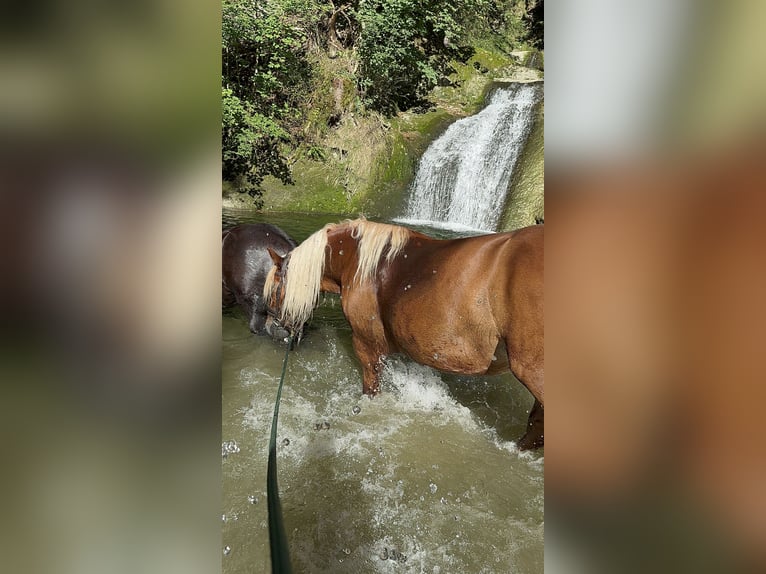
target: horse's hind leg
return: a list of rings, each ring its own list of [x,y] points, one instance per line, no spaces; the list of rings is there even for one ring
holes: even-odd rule
[[[534,396],[535,401],[529,416],[526,432],[518,443],[519,449],[524,450],[538,448],[544,445],[544,378],[543,345],[542,334],[538,337],[523,338],[519,336],[507,342],[507,349],[511,371],[514,375],[530,392]]]
[[[524,450],[535,449],[544,446],[544,407],[536,398],[529,415],[526,432],[519,440],[517,444],[520,450]]]

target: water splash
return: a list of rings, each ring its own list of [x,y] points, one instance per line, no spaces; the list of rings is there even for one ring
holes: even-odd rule
[[[240,448],[235,440],[231,440],[222,442],[222,458],[227,458],[231,454],[235,454],[240,452]]]
[[[321,338],[330,329],[319,331],[291,358],[290,385],[286,388],[280,415],[280,438],[289,437],[289,447],[278,449],[283,508],[298,527],[291,540],[291,554],[296,570],[339,574],[409,572],[503,572],[540,570],[543,533],[542,469],[512,451],[513,445],[498,438],[492,426],[485,425],[437,372],[407,360],[394,358],[386,362],[381,395],[370,401],[361,396],[360,374],[349,344]],[[228,492],[223,540],[233,548],[225,563],[231,572],[245,572],[253,561],[267,555],[264,504],[254,504],[249,497],[260,496],[266,457],[265,440],[269,432],[276,372],[258,382],[260,369],[278,371],[281,365],[269,363],[273,350],[264,344],[268,352],[248,360],[254,366],[232,369],[241,402],[232,410],[226,439],[235,435],[247,457],[234,455],[224,467]],[[485,386],[472,382],[480,391]],[[492,552],[502,546],[504,553]]]

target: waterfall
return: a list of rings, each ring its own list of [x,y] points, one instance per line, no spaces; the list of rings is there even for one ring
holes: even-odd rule
[[[537,83],[515,83],[498,87],[491,95],[485,108],[475,115],[457,121],[450,126],[443,135],[432,143],[421,158],[416,176],[411,188],[405,216],[399,221],[422,222],[451,227],[463,227],[491,231],[495,230],[501,215],[512,174],[533,125],[536,106],[542,95],[542,86]]]

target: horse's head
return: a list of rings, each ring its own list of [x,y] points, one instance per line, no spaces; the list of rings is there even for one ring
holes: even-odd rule
[[[284,303],[287,267],[287,263],[290,255],[281,256],[269,246],[268,252],[274,264],[268,274],[264,286],[264,298],[268,318],[266,328],[270,335],[276,338],[285,338],[292,335],[297,343],[302,338],[303,330],[303,325],[293,325],[285,320],[282,310]]]

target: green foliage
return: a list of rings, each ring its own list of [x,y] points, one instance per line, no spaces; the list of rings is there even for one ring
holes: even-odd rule
[[[471,55],[471,49],[465,45],[465,28],[461,22],[470,21],[470,13],[485,6],[485,1],[455,0],[449,3],[438,0],[372,0],[360,3],[358,14],[363,30],[358,48],[361,65],[360,89],[370,107],[386,113],[408,109],[421,103],[427,94],[447,71],[450,59],[464,60]]]
[[[260,183],[266,175],[272,175],[285,182],[291,181],[286,153],[294,142],[289,129],[299,127],[301,116],[299,106],[304,96],[306,82],[310,76],[310,70],[303,47],[306,40],[305,30],[297,24],[293,10],[304,9],[308,1],[244,0],[224,0],[222,15],[222,104],[223,110],[222,132],[223,176],[225,180],[238,182],[238,187],[254,196],[260,195]]]
[[[280,151],[281,144],[289,140],[289,134],[274,120],[255,111],[253,105],[240,99],[230,89],[222,88],[222,176],[224,180],[238,183],[238,188],[256,198],[260,193],[260,185],[265,175],[273,175],[288,184],[292,181],[286,160]]]
[[[544,49],[544,0],[531,0],[525,19],[526,24],[529,30],[529,41],[532,46],[541,50]]]
[[[528,24],[525,17],[527,11],[526,6],[537,0],[485,0],[482,4],[483,9],[475,11],[467,24],[467,33],[473,43],[485,44],[488,42],[502,50],[507,51],[519,48],[519,44],[524,42],[528,34]]]
[[[225,83],[237,96],[246,98],[258,107],[260,113],[273,117],[283,117],[290,114],[290,110],[301,97],[300,88],[309,75],[309,68],[302,48],[307,37],[302,28],[294,24],[292,15],[278,1],[238,0],[224,0],[222,29],[223,51],[222,69]]]

